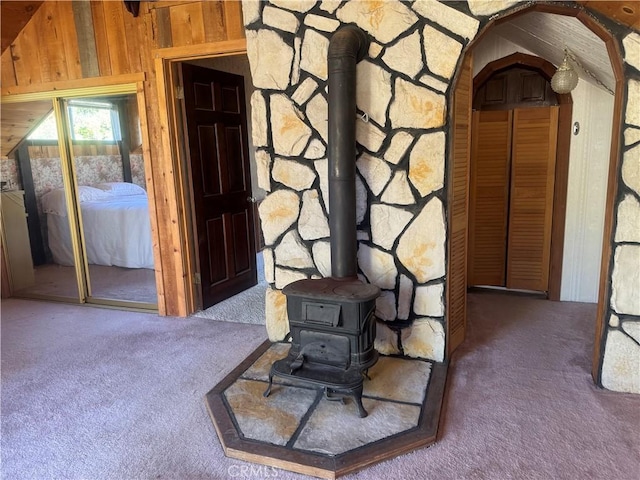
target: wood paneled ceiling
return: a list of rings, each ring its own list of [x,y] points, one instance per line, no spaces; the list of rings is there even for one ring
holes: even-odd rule
[[[0,120],[1,124],[0,135],[0,153],[3,157],[9,154],[21,141],[25,137],[33,130],[48,113],[52,111],[53,105],[51,100],[42,100],[20,103],[9,103],[3,104],[0,113]]]
[[[19,33],[27,23],[43,2],[44,1],[25,1],[3,0],[0,3],[0,11],[1,49],[3,53],[15,39]]]
[[[601,13],[617,22],[632,28],[640,32],[640,4],[637,0],[631,1],[606,1],[578,0],[577,3],[595,11]]]
[[[529,12],[494,27],[493,33],[522,47],[535,55],[546,59],[555,65],[559,65],[563,59],[565,46],[578,62],[570,61],[581,78],[601,88],[598,81],[611,91],[615,90],[615,79],[606,47],[603,41],[577,18],[568,16],[539,12]]]
[[[0,12],[1,24],[0,28],[1,36],[1,51],[3,52],[14,40],[18,34],[44,1],[16,0],[0,0]],[[640,31],[640,2],[637,0],[626,1],[592,0],[577,0],[578,3],[597,12],[601,13],[619,23]]]

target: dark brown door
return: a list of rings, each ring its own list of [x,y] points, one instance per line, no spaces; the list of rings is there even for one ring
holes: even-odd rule
[[[243,77],[183,63],[181,70],[184,93],[184,120],[190,160],[198,260],[201,283],[203,309],[257,284],[255,239],[248,152],[246,111],[243,81]]]

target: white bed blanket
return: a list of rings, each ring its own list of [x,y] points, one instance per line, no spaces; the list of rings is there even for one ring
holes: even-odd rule
[[[140,195],[112,196],[101,200],[81,202],[81,209],[83,228],[89,264],[153,269],[154,267],[148,200],[146,194]],[[49,213],[47,217],[47,222],[49,246],[55,262],[62,265],[74,265],[73,254],[71,244],[68,217]]]

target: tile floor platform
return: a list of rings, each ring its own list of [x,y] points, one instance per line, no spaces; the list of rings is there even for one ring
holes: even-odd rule
[[[323,389],[303,382],[295,382],[275,377],[271,395],[265,398],[263,394],[267,387],[270,368],[274,361],[286,356],[290,345],[286,343],[271,343],[267,341],[206,395],[207,406],[226,455],[231,457],[325,478],[333,478],[362,469],[367,466],[435,442],[446,376],[446,364],[383,355],[369,371],[370,380],[364,382],[363,403],[369,414],[366,418],[360,418],[353,400],[348,397],[344,403],[328,400],[324,395]]]

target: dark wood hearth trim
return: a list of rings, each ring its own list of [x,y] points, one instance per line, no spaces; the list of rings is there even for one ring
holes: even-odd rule
[[[414,428],[336,456],[330,456],[242,438],[224,400],[224,391],[234,383],[271,346],[271,342],[265,341],[206,395],[205,399],[207,407],[226,456],[242,460],[274,467],[312,476],[332,479],[355,472],[374,464],[434,443],[436,439],[447,373],[447,363],[433,363],[425,400],[423,404],[418,426]]]

